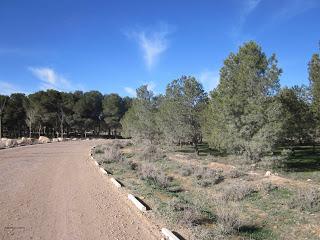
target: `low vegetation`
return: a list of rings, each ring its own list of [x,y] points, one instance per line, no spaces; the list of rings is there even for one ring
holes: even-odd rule
[[[157,220],[162,219],[167,226],[179,232],[187,239],[196,239],[201,240],[214,239],[285,239],[289,236],[299,238],[317,239],[318,220],[320,216],[319,205],[319,192],[311,187],[307,188],[297,185],[284,184],[276,181],[271,177],[264,177],[265,169],[254,169],[257,175],[250,173],[251,163],[247,164],[247,171],[243,166],[243,162],[235,161],[234,166],[228,165],[230,156],[215,156],[209,154],[201,144],[202,151],[199,157],[190,152],[188,146],[169,150],[157,145],[144,144],[132,145],[126,140],[99,146],[95,151],[95,157],[105,169],[111,172],[131,191],[142,199],[152,210],[152,214]],[[115,150],[122,156],[105,161]],[[309,224],[311,231],[299,227],[301,223]],[[156,157],[152,156],[156,153]]]

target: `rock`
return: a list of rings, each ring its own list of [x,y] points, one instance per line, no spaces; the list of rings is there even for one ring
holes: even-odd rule
[[[58,138],[54,138],[53,137],[52,142],[59,142]]]
[[[311,182],[312,180],[311,179],[307,179],[307,182]]]
[[[63,138],[59,137],[58,140],[59,142],[63,142],[65,140]]]
[[[32,140],[30,138],[22,137],[22,138],[17,140],[17,144],[22,146],[27,145],[28,145],[32,144]]]
[[[72,141],[77,141],[78,139],[77,138],[73,138]]]
[[[50,141],[50,139],[44,136],[40,136],[38,140],[40,144],[41,143],[49,143]]]
[[[5,143],[5,146],[8,147],[13,147],[17,145],[18,145],[18,143],[16,139],[7,139]]]
[[[272,175],[271,171],[267,171],[265,174],[265,176],[271,176]]]

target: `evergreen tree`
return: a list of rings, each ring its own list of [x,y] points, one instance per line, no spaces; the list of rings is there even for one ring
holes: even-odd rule
[[[203,130],[211,146],[220,150],[238,154],[243,154],[249,159],[256,161],[260,159],[264,153],[269,152],[277,141],[281,128],[281,123],[279,120],[281,109],[279,101],[274,97],[280,89],[279,78],[281,71],[277,66],[277,61],[274,54],[269,58],[263,53],[261,47],[252,41],[242,45],[237,53],[231,53],[225,61],[220,73],[220,82],[218,86],[211,94],[210,103],[205,113]]]

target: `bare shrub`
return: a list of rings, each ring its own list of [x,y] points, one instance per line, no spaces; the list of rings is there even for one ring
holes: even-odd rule
[[[270,182],[263,182],[259,187],[260,190],[265,193],[268,194],[273,191],[279,188],[278,187],[278,186],[273,184]]]
[[[179,173],[183,176],[190,176],[190,175],[194,174],[195,170],[193,166],[187,166],[183,165],[179,170]]]
[[[124,158],[121,151],[119,146],[117,145],[113,145],[113,144],[111,145],[106,145],[105,148],[103,158],[103,162],[106,163],[119,162],[124,160]]]
[[[131,160],[127,160],[129,161],[126,161],[126,163],[129,168],[129,169],[133,170],[137,170],[139,166],[139,165]]]
[[[246,175],[245,173],[236,169],[235,169],[231,170],[231,171],[227,173],[227,177],[232,178],[238,178]]]
[[[201,167],[197,169],[195,173],[195,176],[197,180],[197,184],[198,184],[203,187],[207,187],[212,185],[217,184],[224,180],[224,177],[221,170],[217,170],[211,169],[205,167]]]
[[[244,181],[240,182],[237,182],[233,184],[227,186],[223,189],[223,193],[221,197],[221,200],[226,201],[239,201],[243,199],[251,194],[256,191],[248,182],[242,182]]]
[[[104,153],[104,149],[98,148],[97,147],[94,151],[95,154],[103,154]]]
[[[141,179],[144,180],[148,181],[164,189],[170,187],[170,185],[173,179],[172,178],[167,176],[167,175],[158,169],[153,165],[150,163],[146,164],[144,164],[141,166],[140,173]]]
[[[164,152],[157,146],[152,144],[147,144],[142,150],[139,154],[139,158],[144,161],[148,161],[151,162],[159,160],[164,158],[165,156]]]
[[[289,203],[289,207],[292,208],[296,208],[300,210],[301,211],[316,212],[320,211],[320,191],[316,189],[307,188],[307,189],[299,189],[296,195]]]
[[[217,206],[215,212],[218,225],[218,229],[217,230],[223,234],[230,234],[239,231],[239,230],[243,224],[240,217],[241,212],[240,212],[238,207],[220,202]]]
[[[200,224],[204,217],[200,210],[186,201],[181,199],[175,199],[170,201],[168,205],[169,207],[169,211],[173,213],[175,216],[175,220],[180,224],[190,227],[196,226]]]

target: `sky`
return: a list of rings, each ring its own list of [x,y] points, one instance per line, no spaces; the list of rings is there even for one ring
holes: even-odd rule
[[[308,84],[307,64],[314,52],[319,52],[320,30],[320,0],[163,0],[159,1],[151,0],[30,0],[26,1],[16,0],[0,0],[0,94],[9,94],[16,92],[32,93],[39,90],[54,89],[62,91],[83,91],[98,90],[104,94],[117,93],[123,96],[134,96],[136,88],[146,83],[155,93],[162,93],[169,82],[183,75],[194,75],[203,85],[206,91],[214,89],[219,82],[219,72],[225,58],[232,52],[236,52],[245,41],[255,40],[269,57],[275,52],[283,72],[280,81],[282,86]]]

